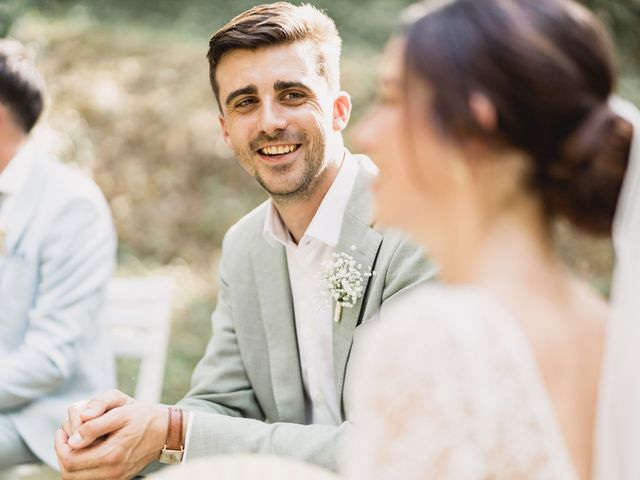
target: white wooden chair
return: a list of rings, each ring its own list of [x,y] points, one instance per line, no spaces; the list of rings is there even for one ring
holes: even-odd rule
[[[116,277],[110,280],[107,287],[103,318],[111,327],[113,352],[117,358],[131,358],[140,360],[134,396],[137,400],[150,403],[160,402],[169,339],[172,304],[176,283],[171,277],[157,276],[155,277]],[[32,464],[19,466],[5,473],[0,472],[0,480],[47,480],[59,478],[59,474],[44,465]]]
[[[169,339],[172,302],[175,289],[175,281],[169,277],[123,277],[112,279],[107,288],[105,308],[103,315],[106,322],[111,325],[113,350],[117,358],[132,358],[140,360],[134,396],[139,401],[154,403],[160,402]]]

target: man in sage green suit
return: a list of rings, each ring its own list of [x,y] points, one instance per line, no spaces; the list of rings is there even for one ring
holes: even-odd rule
[[[162,406],[141,405],[119,392],[109,392],[71,410],[55,441],[63,478],[129,478],[156,459],[170,463],[209,455],[231,453],[264,453],[282,455],[335,469],[340,440],[349,428],[349,405],[344,393],[350,381],[347,362],[359,329],[376,316],[381,304],[412,286],[433,279],[434,269],[424,258],[423,253],[398,234],[375,229],[371,190],[377,168],[365,156],[349,154],[341,137],[351,112],[350,96],[339,88],[340,39],[332,20],[312,6],[278,3],[255,7],[232,20],[211,38],[208,53],[211,83],[218,102],[223,136],[242,167],[262,185],[271,198],[233,226],[224,239],[220,270],[221,287],[213,320],[213,335],[206,352],[193,374],[192,388],[177,406],[184,415]],[[364,288],[351,309],[345,306],[335,322],[330,308],[314,305],[322,292],[318,276],[323,261],[343,252],[365,271],[370,266],[376,275],[364,278]],[[110,433],[105,442],[93,441]]]
[[[301,375],[285,249],[280,245],[273,247],[266,242],[262,234],[267,206],[265,202],[228,232],[224,242],[221,266],[221,290],[216,310],[213,316],[214,333],[206,354],[194,373],[191,392],[177,405],[195,411],[187,454],[191,458],[212,453],[263,452],[284,455],[335,468],[337,442],[348,425],[347,421],[338,426],[305,425],[305,395]],[[344,396],[348,360],[354,334],[360,326],[376,316],[382,303],[411,286],[429,280],[435,272],[426,263],[421,252],[396,233],[382,233],[372,227],[371,184],[375,177],[375,169],[366,156],[352,156],[344,161],[358,162],[358,176],[346,210],[336,251],[349,253],[360,265],[372,265],[376,275],[367,279],[366,291],[353,308],[344,308],[340,321],[333,323],[333,355],[336,383],[342,411],[342,420],[346,420]]]

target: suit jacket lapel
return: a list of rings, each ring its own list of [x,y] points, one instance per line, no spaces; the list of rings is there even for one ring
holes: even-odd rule
[[[301,376],[297,339],[294,320],[294,310],[285,249],[282,245],[270,246],[259,233],[253,241],[252,257],[263,323],[267,341],[271,375],[274,397],[280,420],[297,423],[305,423],[304,391]]]
[[[340,239],[335,252],[343,252],[352,256],[359,265],[365,270],[373,266],[382,240],[382,235],[371,228],[373,221],[373,204],[371,196],[371,184],[376,175],[375,168],[368,158],[363,156],[357,156],[360,163],[360,168],[349,203],[346,210],[341,230]],[[360,320],[366,291],[365,284],[365,293],[352,308],[343,308],[340,321],[333,324],[333,353],[335,376],[338,395],[342,399],[345,371],[353,337],[353,332]],[[369,277],[364,280],[368,286]]]
[[[7,252],[12,252],[16,247],[33,215],[45,189],[46,172],[43,172],[47,167],[46,161],[38,156],[33,163],[33,169],[22,191],[18,193],[15,199],[14,206],[7,220],[6,243],[6,248]]]
[[[294,317],[294,310],[285,249],[279,245],[272,248],[259,233],[255,238],[251,252],[264,328],[266,337],[275,402],[281,420],[305,424],[304,392],[300,368],[300,363]],[[348,253],[364,268],[373,267],[383,236],[370,227],[373,222],[373,212],[370,186],[376,174],[375,167],[368,158],[356,155],[354,159],[360,163],[360,169],[346,210],[336,251]],[[350,309],[343,309],[340,322],[333,324],[333,352],[335,376],[338,395],[342,398],[345,370],[355,328],[361,318],[364,296]],[[357,249],[351,250],[353,244]]]

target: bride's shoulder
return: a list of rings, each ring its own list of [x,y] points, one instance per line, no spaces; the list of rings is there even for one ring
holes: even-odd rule
[[[485,333],[501,327],[508,317],[504,308],[490,295],[480,288],[469,286],[424,285],[415,288],[393,299],[382,306],[380,316],[380,330],[389,334],[397,334],[403,336],[409,331],[418,335],[423,333],[429,336],[440,334],[467,337],[473,332]]]
[[[488,294],[482,289],[478,287],[469,285],[460,285],[454,286],[438,284],[423,284],[410,289],[395,297],[383,305],[383,310],[401,309],[405,307],[411,308],[415,306],[427,307],[431,310],[448,309],[460,310],[468,305],[473,305],[486,304],[489,299]]]
[[[499,302],[483,290],[474,287],[422,286],[384,304],[376,326],[357,339],[357,356],[364,359],[366,364],[386,364],[385,368],[407,371],[407,365],[413,365],[409,370],[419,369],[426,375],[435,370],[443,372],[459,368],[463,372],[462,377],[482,371],[491,371],[492,366],[503,361],[514,354],[511,340],[514,330],[511,319]]]

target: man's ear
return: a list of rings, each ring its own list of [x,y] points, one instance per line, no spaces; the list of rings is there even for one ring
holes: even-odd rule
[[[344,130],[348,123],[352,109],[351,98],[348,92],[340,91],[333,103],[333,122],[332,124],[334,131],[338,132]]]
[[[220,115],[219,113],[218,118],[225,143],[232,149],[232,147],[230,141],[230,137],[227,129],[224,117],[221,113]]]
[[[13,135],[24,136],[28,134],[19,122],[9,106],[0,101],[0,130],[5,134],[9,134],[9,133]]]
[[[1,102],[0,103],[0,128],[5,128],[10,120],[11,120],[10,115],[10,113],[7,107]]]

